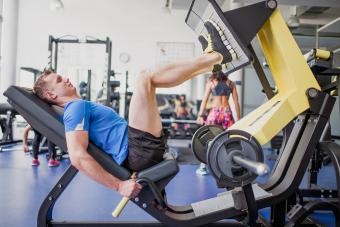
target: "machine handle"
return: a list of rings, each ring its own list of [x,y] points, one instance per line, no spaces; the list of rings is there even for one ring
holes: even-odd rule
[[[270,170],[268,165],[264,163],[258,162],[253,161],[242,157],[238,155],[236,155],[232,158],[234,162],[254,173],[259,176],[265,175],[269,173],[269,169]]]
[[[127,204],[129,200],[129,198],[127,197],[123,197],[112,213],[112,216],[115,218],[119,217],[120,214]],[[131,175],[131,179],[135,179],[136,177],[136,172],[135,172]]]

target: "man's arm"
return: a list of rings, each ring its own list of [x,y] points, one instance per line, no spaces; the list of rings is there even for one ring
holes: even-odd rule
[[[87,131],[72,131],[66,133],[66,139],[67,143],[68,151],[72,165],[89,177],[98,183],[103,185],[111,189],[118,191],[122,195],[126,197],[132,198],[136,196],[141,191],[141,186],[133,180],[122,181],[112,175],[106,171],[88,154],[87,149],[89,140]]]

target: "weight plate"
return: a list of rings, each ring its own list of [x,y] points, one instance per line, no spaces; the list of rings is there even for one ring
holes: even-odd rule
[[[211,141],[218,135],[224,131],[223,127],[218,125],[207,125],[200,127],[194,134],[192,139],[192,143],[191,147],[194,154],[199,161],[206,164],[207,162],[207,151],[210,140]]]
[[[258,176],[251,172],[234,162],[232,158],[235,154],[246,159],[258,162],[263,162],[263,154],[261,146],[258,143],[251,135],[243,131],[237,130],[230,130],[222,133],[215,137],[210,146],[207,152],[207,162],[212,174],[217,181],[219,187],[236,187],[251,183]]]

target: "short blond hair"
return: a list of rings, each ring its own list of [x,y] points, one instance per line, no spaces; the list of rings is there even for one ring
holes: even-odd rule
[[[44,91],[46,87],[46,83],[45,78],[52,73],[53,73],[53,71],[48,69],[45,69],[42,73],[38,78],[34,84],[33,88],[33,92],[40,98],[45,101],[50,102],[48,103],[52,102],[45,96],[45,92]]]

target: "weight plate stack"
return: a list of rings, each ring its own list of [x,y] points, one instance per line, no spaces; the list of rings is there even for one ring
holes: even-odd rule
[[[217,182],[218,187],[231,188],[238,187],[250,183],[256,179],[257,175],[251,172],[233,161],[233,156],[237,155],[245,159],[257,162],[263,162],[263,153],[262,148],[256,140],[256,139],[249,134],[243,131],[239,130],[231,130],[229,131],[225,131],[217,136],[212,142],[207,152],[207,162],[212,174],[215,178]]]
[[[207,150],[210,142],[218,135],[224,131],[223,127],[218,125],[205,125],[198,129],[193,135],[191,148],[194,154],[199,161],[203,163],[207,164]]]

